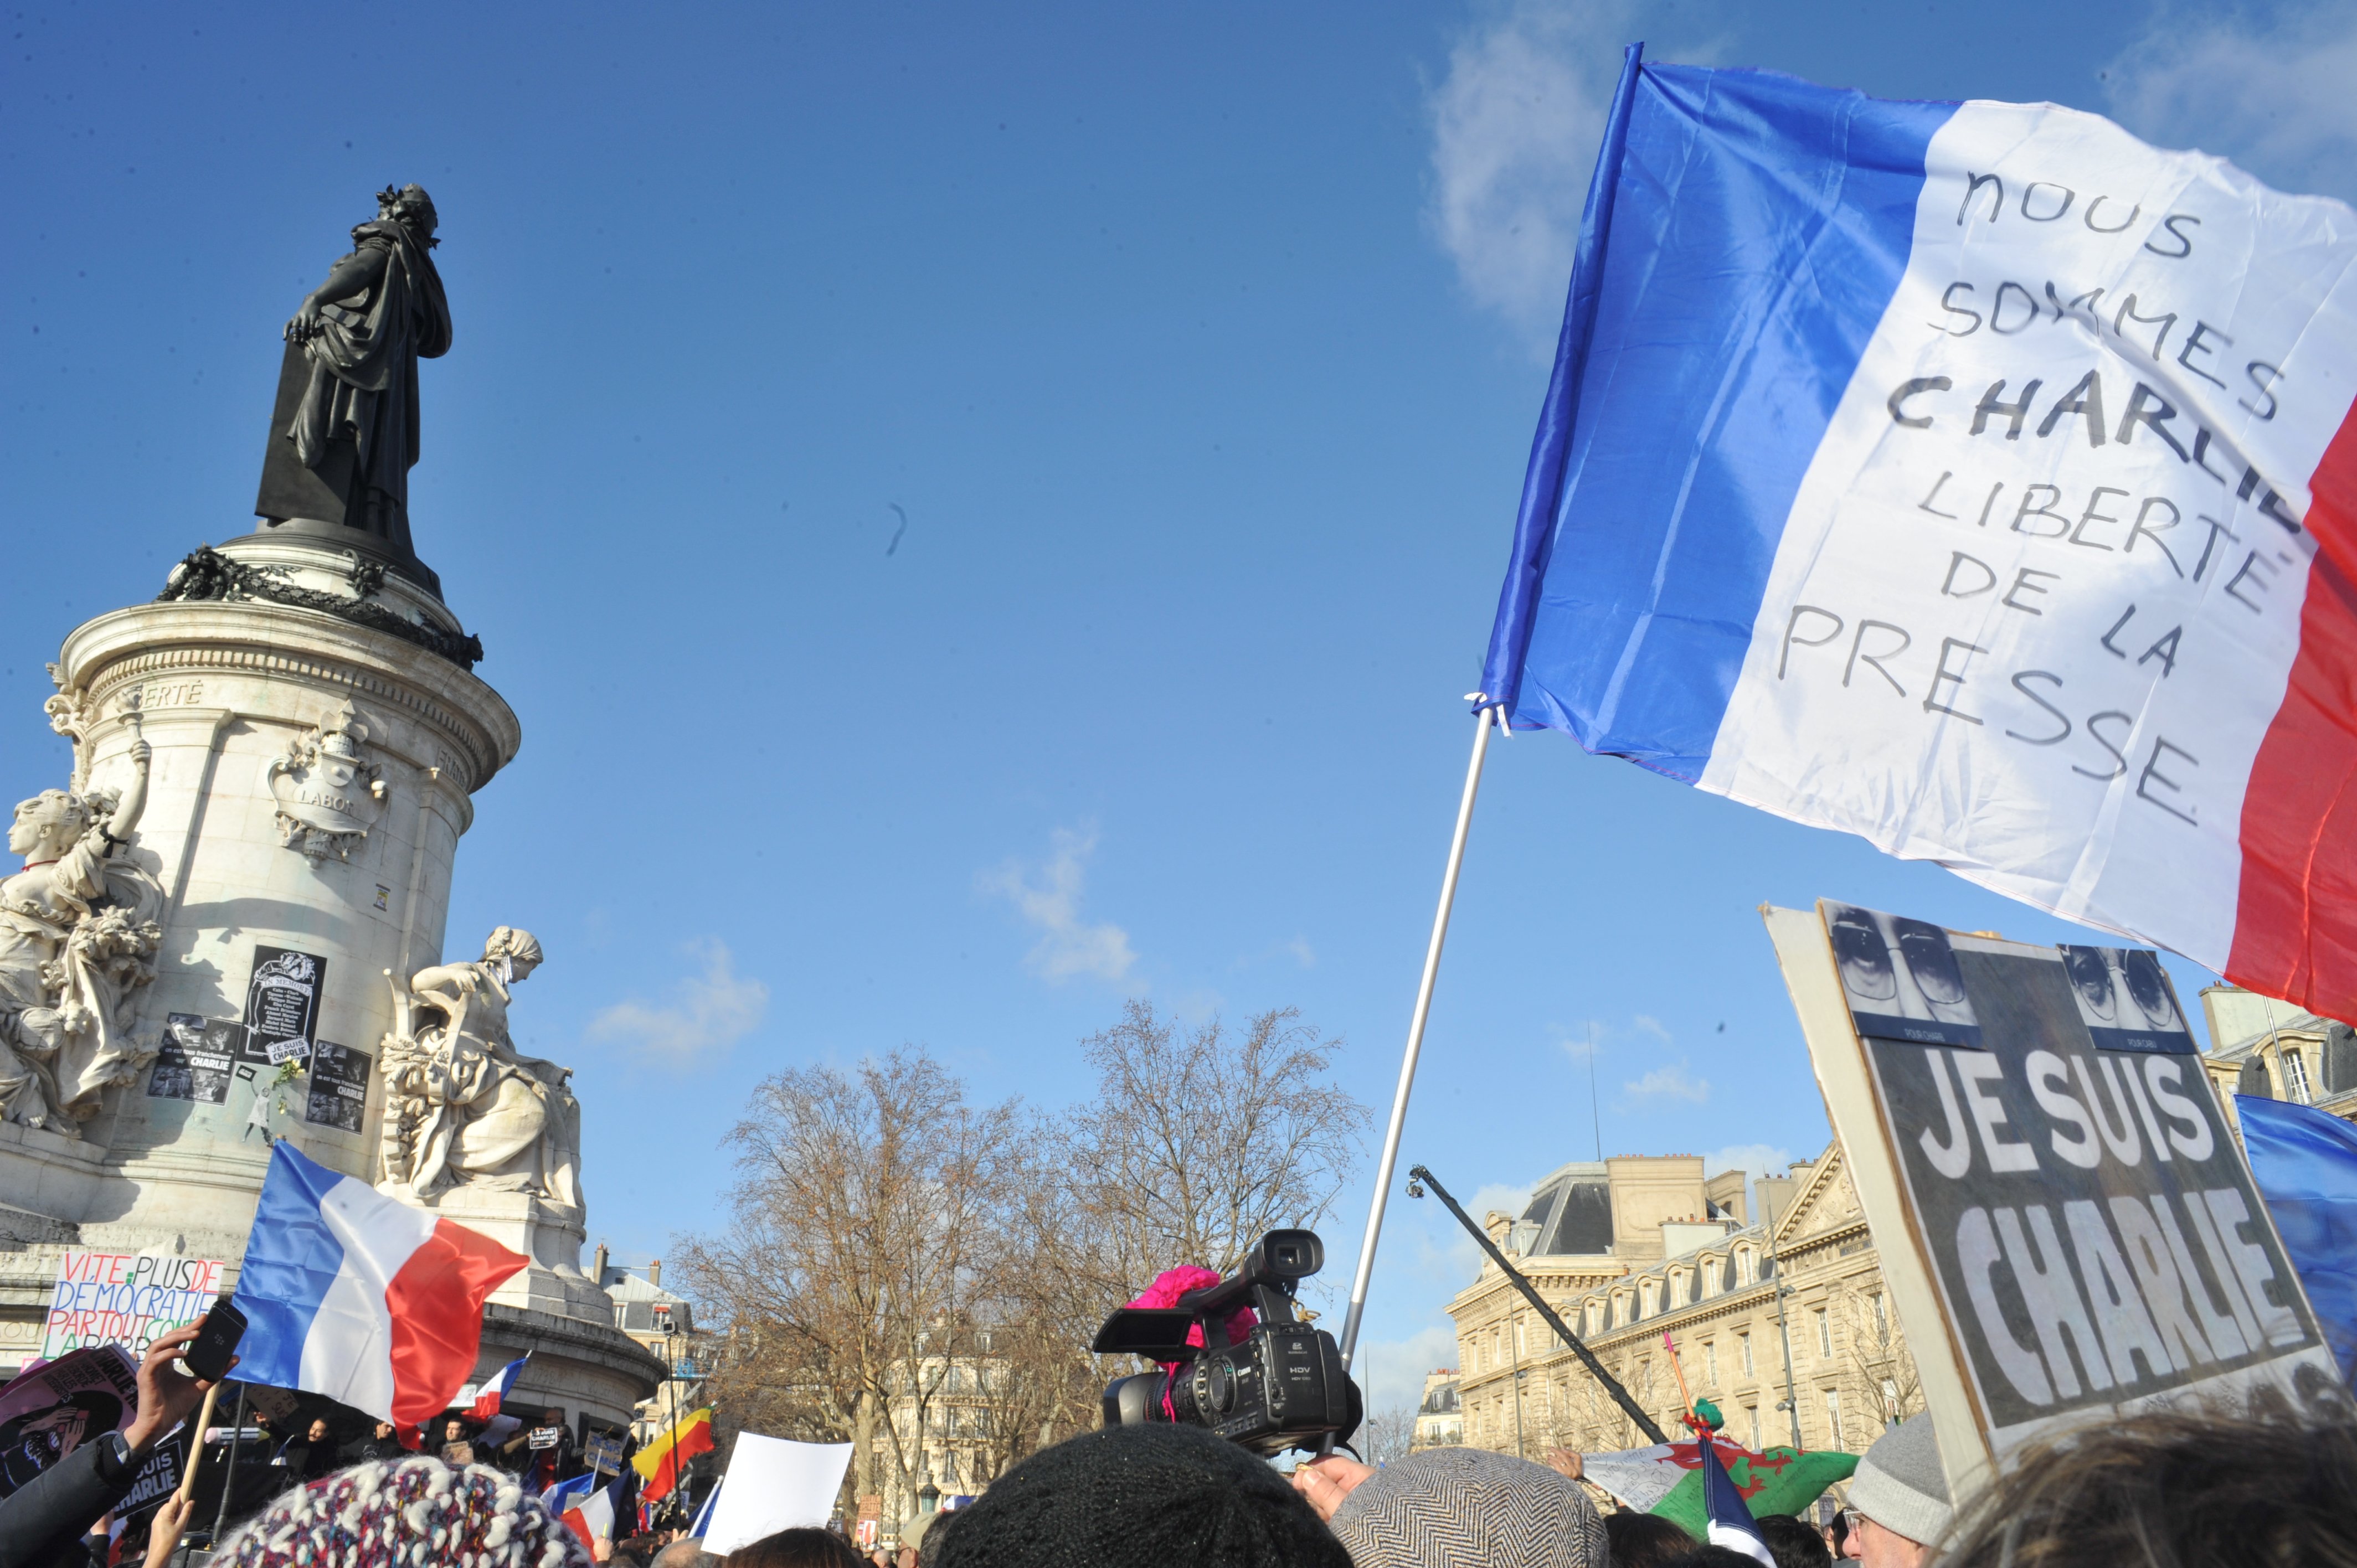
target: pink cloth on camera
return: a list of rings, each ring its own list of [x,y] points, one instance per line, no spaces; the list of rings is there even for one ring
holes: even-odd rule
[[[1208,1268],[1185,1264],[1164,1271],[1128,1306],[1166,1309],[1178,1307],[1181,1295],[1221,1283],[1222,1276]],[[1240,1306],[1227,1318],[1224,1328],[1228,1341],[1232,1344],[1257,1323],[1256,1314],[1250,1307]],[[1187,1343],[1200,1348],[1206,1344],[1200,1323],[1190,1328]],[[1175,1421],[1175,1410],[1166,1387],[1163,1402],[1165,1418]],[[1166,1372],[1175,1375],[1183,1362],[1161,1363]]]

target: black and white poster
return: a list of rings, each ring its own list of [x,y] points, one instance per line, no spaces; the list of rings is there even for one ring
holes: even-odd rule
[[[257,945],[243,1017],[247,1032],[243,1059],[276,1065],[308,1058],[314,1041],[328,960],[293,950]]]
[[[226,1101],[232,1066],[245,1031],[237,1020],[210,1019],[195,1015],[176,1013],[168,1015],[148,1084],[147,1095],[218,1105]]]
[[[305,1122],[353,1133],[361,1132],[368,1093],[371,1058],[368,1054],[324,1040],[317,1045],[312,1059],[309,1089],[305,1112]]]
[[[2065,945],[2060,949],[2083,1021],[2098,1048],[2197,1056],[2200,1051],[2157,953],[2147,950]]]
[[[2113,950],[2045,948],[1944,931],[1935,945],[1912,931],[1922,925],[1828,902],[1821,907],[1909,1208],[1995,1451],[2002,1453],[2058,1418],[2162,1399],[2233,1393],[2263,1380],[2314,1396],[2336,1380],[2319,1331],[2201,1066],[2179,1053],[2190,1044],[2166,978],[2143,972]],[[1952,1026],[1968,1017],[1974,1037],[1944,1043],[1896,1036],[1881,1006],[1896,999],[1905,1021],[1914,1002],[1886,976],[1900,968],[1938,976],[1918,991]],[[1862,914],[1896,952],[1897,962],[1878,961],[1860,933]],[[1846,1148],[1867,1129],[1845,1129]],[[1854,969],[1867,982],[1863,1007]],[[2176,1034],[2189,1045],[2153,1044]]]
[[[1859,1033],[1867,1036],[1977,1047],[1981,1035],[1972,1002],[1963,986],[1948,932],[1932,923],[1828,901],[1824,908],[1844,989]]]

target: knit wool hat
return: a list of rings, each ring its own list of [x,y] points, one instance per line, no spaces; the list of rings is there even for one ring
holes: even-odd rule
[[[1866,1518],[1919,1544],[1935,1547],[1947,1533],[1953,1520],[1953,1509],[1931,1416],[1927,1413],[1910,1417],[1878,1438],[1861,1458],[1848,1488],[1849,1505]]]
[[[1195,1426],[1157,1424],[1099,1429],[1038,1452],[1010,1469],[958,1516],[939,1546],[938,1568],[1348,1568],[1350,1556],[1286,1480],[1258,1455]]]
[[[1357,1568],[1437,1568],[1456,1564],[1481,1564],[1485,1568],[1608,1568],[1609,1546],[1603,1522],[1582,1487],[1547,1467],[1517,1457],[1470,1448],[1429,1449],[1390,1463],[1349,1492],[1330,1521]]]
[[[212,1560],[215,1568],[592,1568],[592,1559],[575,1534],[510,1476],[479,1464],[457,1469],[434,1457],[415,1456],[391,1463],[365,1462],[286,1494],[229,1541]]]

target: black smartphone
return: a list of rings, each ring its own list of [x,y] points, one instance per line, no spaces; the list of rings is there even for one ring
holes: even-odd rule
[[[192,1375],[201,1380],[219,1381],[229,1370],[235,1351],[249,1322],[229,1296],[221,1296],[200,1322],[198,1337],[184,1349],[181,1359]]]

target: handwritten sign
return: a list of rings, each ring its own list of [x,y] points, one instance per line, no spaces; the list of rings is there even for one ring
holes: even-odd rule
[[[620,1434],[602,1433],[589,1436],[585,1445],[584,1455],[589,1468],[599,1474],[619,1474],[623,1461],[624,1442]]]
[[[87,1345],[116,1344],[141,1357],[158,1336],[202,1318],[224,1287],[224,1262],[171,1255],[67,1251],[62,1256],[44,1326],[42,1356],[52,1360]]]

